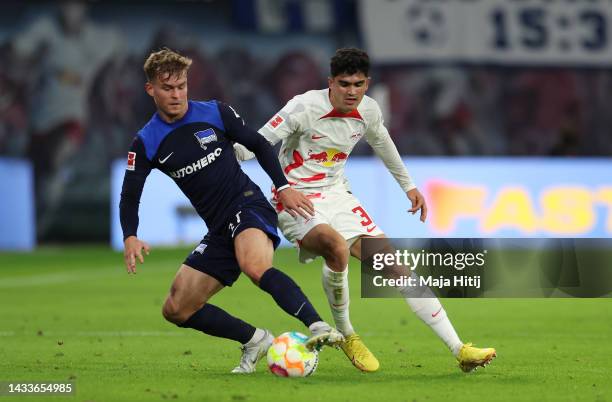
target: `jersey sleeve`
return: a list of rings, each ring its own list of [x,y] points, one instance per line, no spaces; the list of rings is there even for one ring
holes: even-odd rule
[[[292,134],[300,131],[300,125],[299,118],[300,112],[304,111],[305,107],[297,98],[293,98],[276,114],[263,126],[259,129],[259,133],[262,135],[273,145],[288,137]]]
[[[394,143],[393,142],[388,131],[385,126],[380,108],[376,104],[375,117],[369,126],[366,132],[366,140],[373,149],[375,153],[383,162],[389,171],[405,193],[416,187],[409,174]]]
[[[130,236],[136,236],[139,222],[138,212],[140,200],[146,179],[152,169],[151,164],[146,155],[144,144],[140,138],[136,136],[128,153],[127,163],[122,188],[119,207],[120,211],[120,221],[123,233],[124,240]]]
[[[271,179],[277,189],[281,189],[288,186],[288,184],[277,157],[272,146],[264,137],[254,130],[248,127],[238,113],[230,106],[219,102],[218,105],[221,117],[224,123],[226,136],[231,140],[241,144],[254,154],[260,165]]]

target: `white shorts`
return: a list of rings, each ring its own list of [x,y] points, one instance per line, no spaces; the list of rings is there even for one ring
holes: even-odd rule
[[[279,227],[286,238],[297,246],[299,250],[299,262],[306,263],[312,261],[317,255],[299,247],[300,242],[311,229],[320,224],[328,224],[343,236],[349,247],[361,236],[377,236],[384,233],[371,218],[358,199],[343,186],[336,186],[320,189],[300,189],[314,203],[315,215],[307,219],[300,216],[294,218],[280,207],[275,199],[271,201],[278,213]]]

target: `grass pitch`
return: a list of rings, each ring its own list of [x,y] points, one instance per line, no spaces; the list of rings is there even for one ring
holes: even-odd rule
[[[462,340],[498,348],[498,357],[491,366],[469,374],[462,373],[443,344],[410,312],[402,299],[359,299],[359,268],[355,262],[351,269],[352,319],[356,329],[381,362],[380,372],[366,375],[354,369],[341,351],[327,349],[322,352],[316,374],[303,380],[273,377],[262,362],[254,375],[239,376],[228,373],[239,361],[240,352],[236,343],[206,336],[191,329],[180,329],[164,321],[159,311],[177,267],[190,250],[154,249],[135,277],[126,275],[120,254],[101,248],[46,248],[31,254],[0,254],[0,381],[73,381],[76,385],[75,396],[5,396],[6,400],[131,401],[412,401],[567,400],[612,401],[612,299],[480,299],[446,300],[442,301]],[[291,329],[306,332],[300,322],[285,314],[244,276],[232,288],[225,289],[211,301],[255,325],[269,328],[277,334]],[[294,250],[280,250],[275,262],[298,282],[325,319],[332,321],[320,284],[320,261],[309,265],[298,265]]]

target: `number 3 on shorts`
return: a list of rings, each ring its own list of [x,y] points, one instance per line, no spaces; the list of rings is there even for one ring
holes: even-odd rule
[[[364,219],[360,222],[364,227],[365,227],[370,225],[372,222],[371,218],[369,216],[366,212],[361,206],[358,206],[354,208],[353,207],[352,212],[357,214]]]

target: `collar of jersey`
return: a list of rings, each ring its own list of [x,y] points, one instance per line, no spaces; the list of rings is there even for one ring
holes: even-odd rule
[[[344,113],[340,112],[333,107],[329,98],[329,88],[325,93],[324,97],[326,101],[326,105],[328,105],[331,109],[331,111],[324,115],[319,118],[319,120],[326,118],[354,118],[359,120],[363,120],[363,119],[359,112],[357,108],[354,109],[348,113]]]

